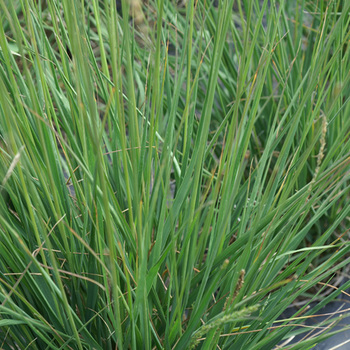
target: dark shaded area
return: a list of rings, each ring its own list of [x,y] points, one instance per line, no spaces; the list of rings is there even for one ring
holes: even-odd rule
[[[338,315],[339,317],[342,313],[349,313],[350,305],[350,297],[342,293],[338,298],[321,309],[317,313],[318,317],[309,318],[305,320],[304,325],[317,327],[320,322],[333,318]],[[346,330],[344,331],[332,336],[316,345],[311,349],[316,350],[328,350],[332,349],[341,350],[350,350],[350,330]],[[299,343],[301,340],[310,339],[320,333],[320,329],[316,328],[313,331],[310,327],[310,331],[296,336],[287,344],[285,340],[279,344],[289,348],[291,345]],[[350,325],[350,316],[341,320],[331,331],[335,331],[340,330]],[[299,310],[297,307],[292,306],[281,315],[281,319],[291,317]],[[317,305],[317,302],[309,304],[311,308]],[[330,315],[334,313],[334,316]]]

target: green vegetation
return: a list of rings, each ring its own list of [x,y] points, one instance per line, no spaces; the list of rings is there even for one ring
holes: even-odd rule
[[[104,0],[0,0],[0,335],[0,349],[221,349],[270,350],[284,342],[283,349],[306,349],[332,334],[332,328],[347,312],[331,315],[314,330],[303,323],[350,286],[348,281],[339,289],[331,287],[350,262],[349,232],[350,210],[350,48],[350,1],[296,1],[221,0],[216,8],[212,1],[190,0],[183,4],[162,0],[141,5],[135,0],[131,10],[124,1],[122,18],[114,1]],[[283,312],[296,301],[301,307],[293,317],[287,319]],[[293,345],[285,341],[303,332],[306,339]]]

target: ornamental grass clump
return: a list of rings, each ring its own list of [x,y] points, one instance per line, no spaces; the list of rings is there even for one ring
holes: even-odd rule
[[[177,4],[170,0],[122,2],[120,8],[114,1],[0,0],[0,349],[219,349],[271,350],[282,344],[284,349],[305,349],[348,327],[334,328],[350,311],[342,310],[312,324],[306,323],[350,287],[346,277],[349,262],[350,174],[350,79],[349,40],[350,2],[328,1],[188,1]],[[286,317],[286,312],[294,307],[294,315]]]

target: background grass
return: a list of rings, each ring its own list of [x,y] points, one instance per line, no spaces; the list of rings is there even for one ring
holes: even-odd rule
[[[331,316],[310,330],[303,322],[350,286],[344,277],[349,261],[350,120],[349,3],[341,1],[241,1],[225,0],[218,2],[188,0],[185,5],[167,1],[122,3],[121,9],[112,1],[0,0],[0,132],[1,136],[0,257],[0,347],[6,349],[265,349],[272,349],[299,333],[308,332],[304,340],[293,345],[285,342],[284,349],[306,349],[332,334],[332,328],[348,311]],[[283,313],[294,303],[302,305],[293,317],[286,319]]]

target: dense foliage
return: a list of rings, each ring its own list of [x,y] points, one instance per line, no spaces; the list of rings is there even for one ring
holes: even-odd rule
[[[311,328],[304,322],[350,286],[343,277],[349,261],[350,121],[349,1],[293,1],[225,0],[219,1],[191,0],[177,4],[169,0],[123,2],[120,8],[110,0],[0,0],[0,336],[1,349],[244,349],[269,350],[281,343],[284,349],[306,349],[332,334],[332,328],[347,312],[334,314]],[[286,318],[285,311],[294,303],[300,307],[293,317]],[[288,339],[305,332],[303,340],[293,344]]]

